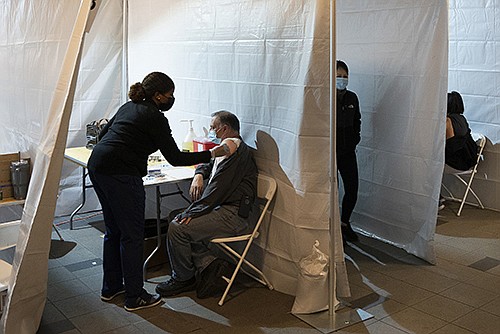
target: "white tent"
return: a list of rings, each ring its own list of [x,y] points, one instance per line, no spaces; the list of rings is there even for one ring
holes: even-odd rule
[[[328,238],[329,189],[328,176],[329,148],[328,53],[329,38],[328,1],[314,0],[292,1],[171,1],[115,0],[102,3],[90,34],[86,38],[69,129],[68,146],[84,145],[84,125],[91,120],[112,115],[123,96],[122,69],[126,65],[129,83],[140,81],[149,71],[158,70],[170,74],[176,83],[176,106],[167,114],[176,138],[182,139],[186,128],[177,121],[184,118],[194,119],[197,133],[208,123],[211,111],[225,109],[235,112],[241,119],[244,139],[255,148],[259,168],[278,179],[278,192],[272,219],[259,243],[261,264],[277,290],[294,295],[298,260],[307,254],[316,238],[326,247]],[[353,219],[353,225],[367,234],[394,244],[430,262],[435,261],[432,246],[444,153],[445,94],[448,88],[448,8],[445,0],[369,2],[371,1],[337,1],[338,56],[350,65],[350,88],[359,94],[362,111],[362,140],[358,153],[360,169],[360,195]],[[33,158],[44,133],[59,120],[49,112],[63,58],[81,1],[46,1],[42,3],[11,0],[1,9],[0,62],[8,71],[2,76],[0,138],[0,152],[20,151]],[[70,212],[67,202],[78,195],[79,172],[70,173],[68,165],[61,183],[60,212]],[[474,124],[499,123],[498,115],[492,120],[477,111]],[[499,93],[486,89],[483,96],[498,100]],[[500,207],[498,201],[490,201],[490,207]],[[460,83],[461,73],[456,69],[456,82]],[[456,56],[455,66],[459,68],[461,58]],[[42,306],[45,298],[42,290],[39,300]],[[122,61],[122,51],[128,60],[128,64]]]
[[[42,315],[45,303],[49,253],[51,233],[63,160],[72,108],[74,91],[79,68],[79,62],[83,37],[88,22],[92,21],[89,15],[92,0],[83,0],[75,18],[67,49],[61,67],[56,87],[52,96],[47,115],[48,121],[42,128],[41,140],[32,148],[34,152],[34,160],[33,173],[25,203],[20,225],[18,239],[7,291],[7,303],[0,320],[0,332],[5,333],[35,333]]]
[[[500,3],[496,1],[488,1],[480,3],[466,3],[455,0],[449,0],[449,19],[450,23],[449,38],[449,68],[448,91],[459,91],[463,96],[465,107],[465,114],[473,131],[485,134],[488,140],[485,150],[485,160],[481,162],[478,174],[474,181],[474,189],[481,199],[486,207],[500,211],[500,170],[499,165],[500,151],[500,61],[498,45],[500,41],[500,24],[499,19]],[[451,180],[445,179],[446,183],[462,191],[464,186],[455,184]]]

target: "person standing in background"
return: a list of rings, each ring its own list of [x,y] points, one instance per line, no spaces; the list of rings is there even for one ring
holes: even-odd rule
[[[106,229],[104,240],[103,257],[103,284],[101,292],[101,300],[110,301],[118,295],[126,293],[125,308],[128,312],[158,305],[161,301],[161,296],[148,293],[143,287],[143,258],[145,215],[145,191],[142,177],[146,175],[148,156],[159,149],[167,161],[174,166],[182,166],[208,162],[213,158],[231,154],[223,145],[215,147],[208,151],[188,153],[180,151],[174,141],[168,121],[163,112],[168,111],[174,104],[174,83],[170,77],[160,72],[152,72],[145,77],[141,83],[135,83],[130,87],[129,96],[131,100],[120,107],[117,112],[105,126],[99,135],[99,141],[94,147],[88,163],[89,175],[101,205]]]
[[[357,201],[358,186],[359,182],[358,177],[358,170],[356,154],[356,149],[357,145],[360,141],[361,121],[361,117],[358,97],[355,93],[347,89],[349,72],[346,63],[337,59],[336,66],[337,70],[336,81],[337,107],[336,105],[336,148],[337,168],[342,180],[344,188],[344,195],[342,200],[341,221],[341,227],[344,240],[349,241],[357,241],[358,237],[351,226],[350,218]]]

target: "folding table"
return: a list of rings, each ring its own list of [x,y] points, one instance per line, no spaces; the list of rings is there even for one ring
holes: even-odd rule
[[[195,170],[191,167],[174,167],[163,161],[157,161],[153,160],[148,163],[148,171],[154,171],[143,178],[145,187],[155,186],[156,202],[156,217],[157,243],[155,248],[147,258],[144,263],[143,268],[143,276],[146,281],[146,271],[148,262],[160,248],[161,244],[161,198],[178,194],[190,204],[190,199],[185,196],[179,186],[180,181],[192,179]],[[78,207],[71,213],[70,220],[70,229],[73,229],[73,221],[74,217],[83,207],[86,201],[86,190],[94,186],[86,182],[88,174],[87,169],[87,164],[92,151],[84,147],[76,147],[65,149],[65,158],[70,161],[76,164],[82,168],[82,200]],[[161,193],[160,186],[164,184],[175,184],[177,189],[171,192]]]

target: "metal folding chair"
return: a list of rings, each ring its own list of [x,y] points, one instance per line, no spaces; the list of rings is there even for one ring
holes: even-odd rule
[[[456,216],[460,216],[464,205],[465,204],[473,205],[484,209],[484,205],[478,196],[472,188],[472,184],[475,176],[477,173],[477,169],[480,162],[484,159],[483,155],[483,151],[486,144],[486,137],[482,134],[474,133],[470,133],[478,146],[478,153],[476,163],[473,167],[465,171],[461,171],[455,170],[451,173],[446,173],[452,175],[458,179],[466,188],[464,193],[462,197],[455,197],[453,193],[442,182],[442,188],[450,195],[446,199],[458,202],[460,202],[460,206]],[[477,202],[477,204],[468,202],[466,202],[469,193],[473,195]]]
[[[235,279],[240,269],[246,274],[267,287],[271,290],[273,289],[272,285],[261,271],[245,258],[252,244],[253,240],[259,236],[259,229],[263,220],[269,211],[269,207],[277,189],[276,181],[271,177],[260,174],[258,176],[258,188],[257,197],[263,201],[263,207],[261,213],[252,233],[230,237],[218,238],[212,239],[210,242],[218,246],[227,254],[237,262],[236,267],[230,278],[224,277],[222,278],[227,282],[227,286],[218,304],[222,306]],[[245,247],[241,253],[228,245],[228,244],[238,242],[246,242]],[[243,263],[256,274],[253,274],[243,268],[242,267]]]

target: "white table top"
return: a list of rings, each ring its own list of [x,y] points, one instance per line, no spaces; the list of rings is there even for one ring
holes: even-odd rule
[[[66,148],[65,151],[64,157],[69,160],[85,168],[87,167],[87,164],[91,154],[92,150],[88,149],[85,147],[76,147],[72,148]]]
[[[172,182],[191,179],[194,175],[194,167],[191,166],[187,167],[173,167],[163,160],[164,161],[150,161],[148,164],[148,175],[143,178],[145,186],[155,185]],[[75,163],[80,166],[86,168],[92,151],[84,147],[77,147],[73,148],[65,148],[65,158]]]

